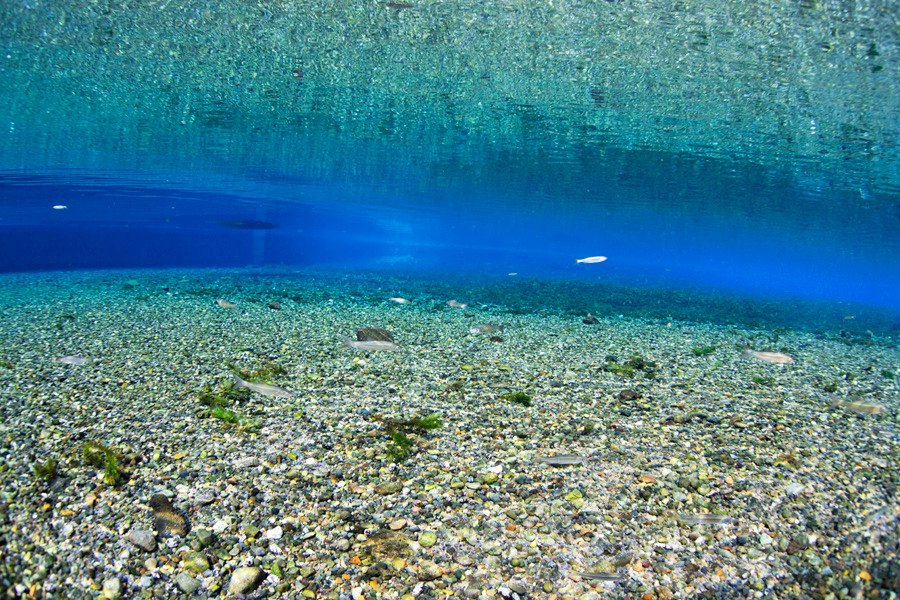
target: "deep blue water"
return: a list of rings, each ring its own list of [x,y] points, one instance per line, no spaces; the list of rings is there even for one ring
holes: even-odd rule
[[[293,265],[415,270],[434,277],[463,271],[659,286],[707,286],[729,292],[877,305],[900,310],[900,55],[891,2],[856,3],[855,8],[829,3],[759,3],[575,2],[553,10],[545,3],[456,7],[437,3],[336,3],[330,14],[309,3],[273,4],[257,15],[229,3],[186,3],[163,18],[154,6],[3,3],[0,85],[9,101],[0,108],[0,271],[191,266]],[[575,265],[576,257],[609,256],[603,264]]]

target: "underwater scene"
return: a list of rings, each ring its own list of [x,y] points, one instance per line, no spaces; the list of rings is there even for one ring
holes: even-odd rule
[[[900,576],[900,2],[882,0],[2,0],[0,9],[0,598],[93,600],[195,598],[373,600],[898,599]]]

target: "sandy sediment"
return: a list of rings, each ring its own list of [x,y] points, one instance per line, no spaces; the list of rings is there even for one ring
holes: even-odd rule
[[[16,597],[168,597],[180,590],[204,598],[233,593],[301,598],[594,598],[829,598],[886,597],[900,586],[898,547],[898,351],[896,338],[823,330],[774,329],[597,314],[599,323],[586,326],[579,315],[547,309],[526,311],[496,302],[483,305],[464,288],[452,296],[470,303],[466,310],[452,308],[430,287],[379,275],[303,274],[302,278],[253,272],[167,271],[19,275],[0,278],[0,397],[3,477],[0,492],[0,585]],[[354,335],[358,327],[380,327],[392,332],[401,351],[364,353],[344,346],[337,334]],[[230,366],[292,393],[290,398],[261,396],[229,400]],[[164,494],[190,527],[153,529],[155,494]],[[757,350],[786,353],[796,362],[782,365],[743,358],[746,343]],[[114,455],[114,466],[84,460],[85,443],[100,444]],[[855,400],[884,406],[881,414],[857,414],[834,400]],[[499,341],[469,332],[472,325],[504,324]],[[586,458],[559,465],[547,464],[554,454]],[[420,427],[428,415],[438,415],[440,428]],[[62,364],[58,357],[87,358],[86,364]],[[110,468],[121,471],[118,485],[111,485]]]

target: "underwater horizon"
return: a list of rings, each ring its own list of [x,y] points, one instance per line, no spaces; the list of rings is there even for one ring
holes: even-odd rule
[[[556,280],[864,305],[900,312],[900,52],[894,2],[496,2],[257,2],[59,2],[22,0],[2,5],[0,81],[6,100],[0,108],[0,272],[48,270],[286,266],[409,271],[437,279],[466,273]],[[602,264],[576,264],[576,258],[608,256]]]

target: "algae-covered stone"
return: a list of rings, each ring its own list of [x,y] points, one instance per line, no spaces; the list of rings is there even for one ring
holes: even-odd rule
[[[571,490],[565,497],[565,500],[569,502],[577,508],[581,508],[584,503],[583,495],[580,490]]]
[[[437,539],[435,532],[431,531],[424,531],[419,535],[418,542],[421,546],[428,548],[432,546],[436,543]]]
[[[379,485],[375,488],[375,492],[380,495],[387,495],[394,494],[400,492],[402,488],[402,484],[399,482],[386,482]]]
[[[207,558],[202,553],[196,552],[192,552],[184,554],[184,567],[189,570],[198,573],[202,573],[210,568],[210,564]]]

